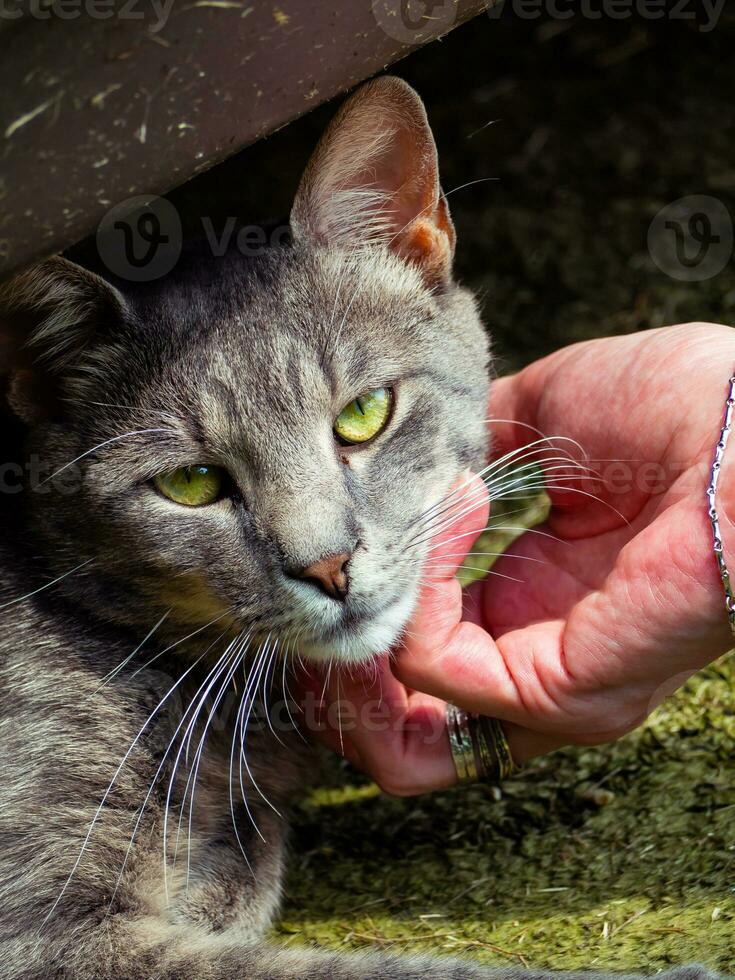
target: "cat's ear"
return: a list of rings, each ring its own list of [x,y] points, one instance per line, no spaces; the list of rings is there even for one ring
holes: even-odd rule
[[[63,382],[71,373],[83,374],[91,365],[85,363],[94,337],[99,334],[101,326],[118,322],[124,311],[124,299],[116,288],[97,275],[63,258],[54,257],[21,273],[0,286],[0,377],[4,377],[7,399],[11,408],[24,422],[32,423],[53,414],[57,409]]]
[[[429,286],[440,287],[450,279],[456,234],[440,187],[436,147],[421,98],[406,82],[394,77],[383,77],[362,86],[340,109],[321,139],[302,177],[290,218],[294,237],[347,246],[383,242],[405,260],[417,264]]]

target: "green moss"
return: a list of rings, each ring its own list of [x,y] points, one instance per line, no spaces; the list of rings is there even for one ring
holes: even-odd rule
[[[527,962],[538,967],[652,969],[696,959],[726,972],[735,969],[732,935],[735,918],[735,802],[731,760],[735,728],[735,660],[731,657],[702,673],[655,713],[644,728],[610,747],[561,752],[527,769],[498,792],[478,786],[416,800],[389,800],[354,772],[335,768],[328,782],[299,806],[287,902],[279,931],[297,941],[314,941],[324,946],[355,948],[367,945],[469,954],[489,963]]]

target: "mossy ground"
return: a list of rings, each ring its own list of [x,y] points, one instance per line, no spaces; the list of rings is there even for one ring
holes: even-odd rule
[[[297,942],[310,941],[336,948],[378,947],[465,953],[489,963],[564,968],[655,969],[696,959],[726,972],[735,972],[735,792],[732,755],[735,736],[735,661],[728,659],[708,670],[655,712],[645,727],[610,747],[563,751],[532,766],[498,792],[479,786],[415,800],[388,799],[353,772],[338,773],[299,807],[281,933]]]
[[[711,667],[658,711],[644,728],[611,747],[557,753],[510,782],[499,797],[481,787],[419,800],[388,800],[352,771],[334,769],[298,810],[281,936],[343,948],[364,946],[463,953],[491,963],[651,970],[695,959],[735,974],[735,726],[734,661]],[[478,290],[502,370],[514,367],[570,341],[696,319],[734,322],[735,264],[706,282],[685,284],[668,278],[652,263],[645,241],[649,222],[662,206],[687,194],[713,194],[735,214],[732,109],[735,15],[726,9],[714,30],[703,34],[692,21],[571,17],[564,21],[479,18],[396,67],[424,95],[437,136],[447,190],[479,180],[449,198],[459,233],[458,268],[463,280]],[[286,213],[300,171],[332,108],[326,106],[175,194],[191,215],[262,217],[262,200],[271,202],[272,214]]]

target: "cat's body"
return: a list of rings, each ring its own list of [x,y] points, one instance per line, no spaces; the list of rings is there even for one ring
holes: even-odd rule
[[[279,900],[283,823],[265,804],[252,803],[253,814],[269,844],[266,848],[247,820],[240,820],[240,834],[255,873],[248,871],[233,832],[227,784],[229,749],[215,732],[202,763],[191,830],[185,822],[175,871],[171,871],[182,784],[170,801],[170,821],[168,901],[164,890],[163,821],[168,779],[160,780],[130,843],[139,813],[182,712],[162,710],[128,758],[85,844],[85,838],[119,762],[174,681],[175,665],[164,662],[132,679],[129,675],[104,683],[105,675],[130,653],[130,635],[121,630],[89,627],[57,600],[39,600],[30,613],[6,611],[0,683],[0,742],[2,746],[2,807],[0,811],[0,950],[3,978],[113,978],[238,976],[262,974],[229,968],[213,973],[215,950],[256,940],[271,921]],[[257,779],[274,804],[282,807],[288,781],[294,777],[294,758],[276,743],[250,754]],[[187,841],[191,840],[191,874],[186,885]],[[3,568],[17,556],[2,553]],[[74,863],[84,847],[84,855],[73,875]],[[207,951],[208,937],[219,940]]]
[[[282,816],[305,768],[308,751],[295,734],[252,722],[271,670],[297,651],[314,659],[365,660],[394,644],[414,607],[427,540],[427,518],[461,472],[484,461],[489,354],[473,298],[451,280],[453,232],[438,185],[433,144],[418,98],[399,82],[387,79],[365,89],[341,113],[307,171],[292,214],[295,241],[252,257],[233,252],[217,260],[193,249],[168,278],[149,286],[111,285],[71,264],[53,260],[4,287],[0,304],[7,403],[13,410],[14,458],[26,465],[23,493],[4,494],[0,507],[0,973],[4,980],[239,980],[243,978],[480,977],[488,973],[470,963],[403,959],[376,953],[358,957],[271,946],[263,938],[279,906],[285,826]],[[350,398],[391,386],[391,413],[372,442],[346,446],[334,440],[333,420]],[[185,508],[155,491],[156,475],[201,464],[227,471],[227,490],[208,506]],[[326,557],[340,557],[344,580],[338,592],[321,589],[312,570]]]

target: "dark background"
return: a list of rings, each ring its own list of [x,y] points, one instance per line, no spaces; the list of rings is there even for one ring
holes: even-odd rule
[[[425,100],[438,143],[443,180],[458,231],[457,275],[479,292],[502,368],[510,368],[573,340],[697,319],[735,323],[735,259],[722,273],[702,283],[684,283],[668,277],[654,265],[647,250],[647,231],[653,217],[663,206],[688,194],[710,194],[722,201],[735,217],[735,130],[733,118],[735,11],[725,11],[714,29],[706,33],[699,28],[707,19],[699,9],[698,20],[590,19],[577,12],[572,19],[520,19],[507,4],[499,19],[481,16],[396,65],[392,70],[414,85]],[[335,107],[326,105],[171,194],[191,228],[200,230],[199,216],[209,215],[216,225],[230,214],[248,223],[286,215],[303,166]],[[688,12],[701,7],[699,0],[689,0]]]

